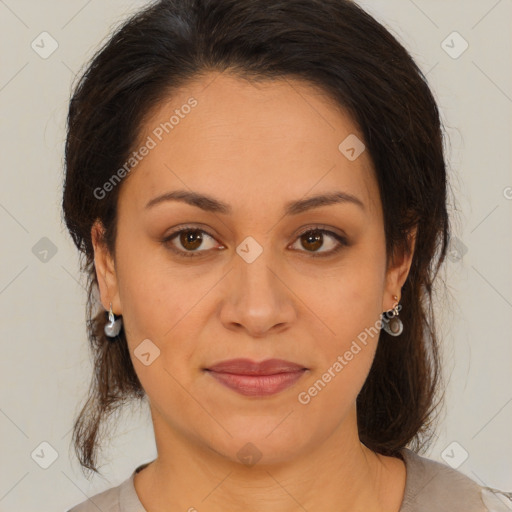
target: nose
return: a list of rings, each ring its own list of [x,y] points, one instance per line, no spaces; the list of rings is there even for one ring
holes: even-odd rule
[[[289,328],[297,318],[296,298],[292,290],[293,286],[285,272],[272,257],[271,251],[263,250],[255,259],[250,262],[241,257],[234,261],[234,266],[226,279],[225,287],[226,293],[221,308],[220,318],[225,327],[232,330],[245,330],[248,335],[259,339],[271,333],[281,332]]]

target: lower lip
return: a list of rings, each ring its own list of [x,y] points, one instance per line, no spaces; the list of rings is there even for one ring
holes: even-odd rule
[[[246,396],[267,396],[275,394],[291,386],[300,379],[306,370],[301,370],[294,372],[289,372],[270,375],[244,375],[224,373],[212,371],[208,371],[213,377],[221,383],[239,393]]]

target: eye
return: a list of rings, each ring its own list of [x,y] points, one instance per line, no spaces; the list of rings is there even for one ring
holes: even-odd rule
[[[316,227],[314,228],[309,227],[301,232],[294,244],[301,243],[307,250],[298,252],[305,252],[314,257],[326,257],[335,254],[344,247],[349,245],[347,241],[344,237],[329,230]],[[207,232],[199,228],[187,226],[175,231],[161,241],[164,245],[180,256],[187,257],[196,257],[201,255],[211,249],[215,248],[215,244],[198,251],[206,239],[215,240],[215,238]],[[331,239],[330,247],[323,251],[316,250],[324,244],[325,236]],[[217,248],[226,248],[222,245]],[[182,248],[177,247],[178,243]]]
[[[302,247],[308,248],[308,250],[302,252],[310,253],[310,256],[315,257],[326,257],[335,254],[348,244],[347,240],[342,236],[335,233],[329,230],[320,228],[308,228],[299,234],[296,243],[301,243]],[[324,245],[324,239],[326,235],[331,239],[330,247],[323,251],[319,251],[315,250]]]
[[[197,250],[205,240],[204,234],[208,238],[214,240],[214,237],[202,229],[191,227],[184,227],[172,233],[162,240],[163,244],[179,255],[185,257],[193,257],[201,255],[197,253],[207,252],[205,250],[201,251]],[[173,242],[176,237],[178,242],[185,250],[178,248]],[[211,247],[206,249],[211,249]]]

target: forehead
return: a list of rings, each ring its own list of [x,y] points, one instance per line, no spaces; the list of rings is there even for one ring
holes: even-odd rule
[[[151,147],[132,169],[120,197],[129,197],[128,205],[141,210],[154,196],[177,189],[188,189],[219,197],[232,204],[235,211],[272,205],[335,189],[344,191],[360,198],[371,212],[380,204],[372,163],[366,150],[353,161],[343,153],[343,142],[364,139],[353,120],[321,90],[309,84],[288,78],[251,82],[227,73],[210,73],[188,83],[158,105],[147,117],[141,129],[135,151],[145,145]]]

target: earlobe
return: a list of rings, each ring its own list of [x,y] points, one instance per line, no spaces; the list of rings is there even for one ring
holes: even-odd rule
[[[399,251],[394,253],[391,259],[391,262],[387,270],[386,281],[386,288],[383,300],[383,310],[388,310],[392,309],[394,303],[391,302],[394,296],[398,296],[399,300],[401,296],[401,290],[406,280],[409,273],[415,251],[417,227],[416,226],[409,232],[408,239],[408,249]]]
[[[121,306],[118,294],[117,278],[115,268],[114,261],[104,239],[104,228],[100,220],[96,220],[91,229],[91,238],[94,250],[94,262],[101,302],[105,310],[109,310],[111,302],[113,311],[117,315],[121,315]]]

